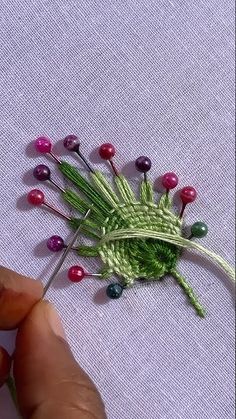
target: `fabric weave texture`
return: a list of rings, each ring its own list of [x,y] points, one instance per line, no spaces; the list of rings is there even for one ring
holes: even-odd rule
[[[23,195],[37,186],[44,191],[48,201],[68,212],[67,206],[52,187],[38,184],[32,176],[32,170],[37,164],[50,162],[33,151],[32,142],[38,135],[47,135],[55,141],[55,153],[86,171],[81,162],[64,151],[61,140],[70,133],[76,133],[81,139],[81,149],[96,169],[109,174],[109,167],[98,158],[96,147],[105,142],[112,142],[117,149],[116,164],[131,181],[132,189],[137,190],[141,179],[132,162],[140,155],[147,155],[153,160],[149,179],[156,180],[158,190],[158,177],[168,171],[174,171],[180,179],[179,187],[192,184],[198,191],[198,200],[187,208],[185,218],[187,226],[198,220],[206,221],[210,233],[200,242],[233,265],[234,249],[234,68],[234,3],[230,0],[157,0],[116,0],[38,0],[1,0],[0,9],[0,220],[0,263],[27,275],[47,280],[59,256],[49,254],[45,245],[46,239],[56,233],[66,239],[72,234],[65,222],[46,211],[29,208]],[[234,310],[233,291],[230,281],[223,272],[203,257],[185,250],[178,265],[208,311],[206,319],[199,318],[187,303],[182,290],[170,276],[158,283],[131,288],[117,301],[106,302],[101,282],[90,278],[72,286],[66,279],[66,270],[78,261],[78,256],[71,254],[66,264],[48,295],[60,312],[74,355],[98,386],[106,405],[109,419],[232,419],[234,415]],[[6,390],[0,390],[0,419],[16,419]],[[81,264],[91,271],[99,270],[99,260],[81,258]],[[0,333],[0,343],[13,349],[14,334]],[[52,161],[50,166],[54,180],[67,187]],[[178,197],[174,196],[175,206],[179,207]]]

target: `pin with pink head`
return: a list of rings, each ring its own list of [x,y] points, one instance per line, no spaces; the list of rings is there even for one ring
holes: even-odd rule
[[[35,189],[34,189],[30,191],[27,196],[28,203],[34,206],[40,206],[42,205],[47,207],[65,219],[69,221],[72,219],[66,215],[59,210],[54,207],[46,202],[45,203],[45,198],[44,194],[41,190]]]
[[[53,152],[52,154],[52,144],[49,138],[42,136],[40,137],[38,137],[35,141],[35,148],[39,153],[44,154],[48,154],[59,164],[61,164],[61,162],[58,158]]]

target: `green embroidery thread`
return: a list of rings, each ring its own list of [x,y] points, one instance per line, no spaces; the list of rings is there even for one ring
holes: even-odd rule
[[[172,202],[168,194],[164,193],[157,204],[154,200],[153,187],[150,181],[141,181],[140,198],[137,200],[127,180],[123,175],[115,176],[115,185],[117,194],[107,180],[101,173],[96,171],[91,173],[92,183],[85,179],[76,168],[65,162],[61,162],[59,168],[63,175],[73,183],[79,193],[68,189],[63,193],[64,200],[72,207],[82,214],[89,208],[92,207],[90,218],[85,221],[82,230],[85,236],[91,237],[96,240],[96,246],[78,246],[77,253],[82,256],[95,257],[100,256],[104,264],[101,274],[104,280],[115,274],[119,276],[124,287],[130,287],[140,278],[150,281],[159,280],[168,274],[172,275],[183,290],[199,316],[204,317],[205,311],[199,302],[192,289],[187,282],[177,271],[177,263],[181,255],[181,249],[186,248],[197,250],[210,257],[235,281],[235,272],[224,259],[195,242],[182,237],[182,220],[171,211]],[[72,228],[76,229],[79,223],[79,219],[73,218],[69,223]]]

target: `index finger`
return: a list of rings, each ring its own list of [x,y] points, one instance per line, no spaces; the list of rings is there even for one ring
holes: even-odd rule
[[[42,298],[43,292],[43,286],[41,282],[26,277],[4,267],[0,267],[0,330],[7,330],[16,328],[24,319],[38,301]]]

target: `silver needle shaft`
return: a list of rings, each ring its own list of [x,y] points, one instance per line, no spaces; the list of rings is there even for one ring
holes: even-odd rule
[[[75,242],[78,237],[80,230],[82,226],[83,221],[88,217],[91,210],[92,209],[89,209],[84,216],[80,221],[80,223],[71,241],[63,253],[62,256],[59,261],[55,268],[46,285],[44,288],[43,296],[43,298],[51,285],[62,266],[68,254],[73,246]]]

